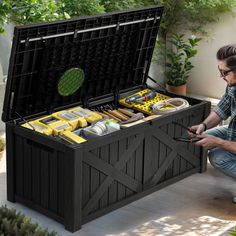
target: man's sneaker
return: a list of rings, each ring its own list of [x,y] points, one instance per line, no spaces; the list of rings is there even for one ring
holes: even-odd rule
[[[236,196],[233,196],[232,200],[234,204],[235,203],[236,205]]]

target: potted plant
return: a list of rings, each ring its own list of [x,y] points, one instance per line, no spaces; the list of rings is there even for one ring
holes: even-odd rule
[[[5,139],[0,137],[0,161],[2,159],[3,153],[5,149]]]
[[[190,60],[192,57],[196,56],[197,52],[197,48],[198,44],[201,39],[194,36],[192,36],[185,41],[184,38],[184,34],[172,34],[170,41],[171,45],[171,49],[166,49],[166,69],[165,76],[167,89],[171,92],[177,93],[179,94],[186,95],[186,84],[189,78],[189,74],[190,70],[194,67]]]

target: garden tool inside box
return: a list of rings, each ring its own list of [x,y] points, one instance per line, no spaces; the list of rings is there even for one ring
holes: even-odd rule
[[[70,231],[77,231],[82,224],[142,197],[192,174],[204,171],[206,167],[206,153],[199,147],[183,142],[177,142],[172,138],[181,136],[187,131],[175,122],[188,126],[199,123],[208,115],[211,103],[185,97],[190,102],[190,107],[161,116],[127,128],[123,128],[109,134],[92,138],[83,143],[77,144],[68,143],[58,138],[43,134],[22,126],[27,121],[36,120],[62,110],[71,109],[77,106],[90,109],[108,105],[118,108],[125,106],[119,105],[119,100],[147,88],[146,82],[162,14],[163,8],[159,6],[142,9],[101,15],[50,23],[18,27],[15,28],[2,118],[6,123],[7,155],[7,197],[9,201],[22,203],[62,223]],[[58,84],[64,73],[72,68],[80,68],[84,74],[84,80],[81,87],[71,95],[63,96],[58,92]],[[164,96],[173,97],[176,95],[161,92]]]

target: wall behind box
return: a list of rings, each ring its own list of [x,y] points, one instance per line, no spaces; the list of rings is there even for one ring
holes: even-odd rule
[[[0,78],[0,111],[2,112],[0,112],[2,115],[3,103],[5,91],[6,83],[3,83],[1,79],[1,76]],[[4,132],[5,130],[5,125],[2,121],[1,119],[0,122],[0,133]]]
[[[189,97],[197,98],[198,99],[207,101],[211,102],[211,111],[213,111],[220,100],[220,99],[208,97],[199,95],[188,94]],[[230,118],[229,118],[225,120],[224,120],[219,124],[221,125],[228,125],[230,120]]]

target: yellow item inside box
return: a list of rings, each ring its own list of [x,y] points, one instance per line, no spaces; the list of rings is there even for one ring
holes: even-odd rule
[[[86,122],[92,123],[96,121],[101,120],[103,117],[97,113],[80,107],[76,107],[70,110],[63,110],[41,118],[32,121],[26,122],[21,125],[24,127],[49,136],[57,136],[66,141],[73,144],[76,143],[82,143],[87,141],[87,140],[72,132],[71,131],[75,130],[80,127],[82,128],[87,126],[89,124]]]
[[[64,110],[62,111],[60,111],[52,114],[53,116],[59,118],[57,119],[63,120],[69,123],[69,125],[71,125],[73,130],[74,130],[79,127],[85,127],[87,126],[87,122],[85,118],[83,117],[81,117],[71,112]]]
[[[59,137],[60,137],[66,141],[73,144],[74,143],[80,143],[78,144],[86,142],[87,140],[77,135],[70,131],[65,131],[61,133]]]
[[[58,135],[60,132],[68,130],[70,131],[72,130],[72,126],[69,125],[68,122],[61,120],[51,115],[44,117],[37,120],[35,120],[41,124],[42,124],[46,125],[51,128],[53,132],[51,133],[54,135]]]
[[[167,96],[156,92],[155,97],[148,100],[145,100],[145,94],[147,94],[151,92],[151,90],[149,89],[145,89],[141,91],[140,91],[129,96],[121,99],[119,101],[120,104],[126,107],[134,109],[142,112],[148,115],[153,115],[156,113],[153,113],[151,109],[151,105],[163,100],[165,100],[171,98]],[[138,102],[129,102],[128,104],[127,100],[132,97],[136,98],[135,97],[136,95],[137,101]],[[139,98],[144,98],[144,101],[139,102]],[[167,109],[170,107],[166,107],[162,109]]]
[[[103,117],[99,114],[95,112],[88,109],[84,108],[78,106],[74,108],[69,110],[69,111],[78,116],[83,117],[84,117],[84,118],[87,122],[92,123],[102,119]]]
[[[39,123],[41,122],[35,121],[30,121],[28,122],[23,124],[22,126],[29,129],[36,130],[34,131],[50,136],[48,135],[52,135],[53,131],[51,128],[46,125]]]

